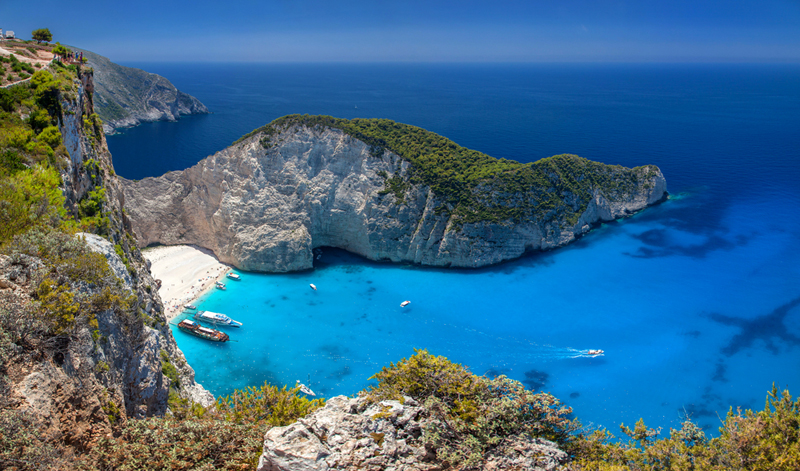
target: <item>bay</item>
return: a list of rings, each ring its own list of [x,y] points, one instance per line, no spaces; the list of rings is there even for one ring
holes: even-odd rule
[[[242,274],[244,279],[199,301],[200,309],[225,312],[246,325],[230,335],[238,342],[213,346],[175,330],[175,336],[203,384],[217,395],[267,380],[281,385],[303,380],[322,395],[353,394],[369,384],[368,376],[421,347],[466,365],[479,374],[505,374],[533,388],[550,391],[570,405],[581,420],[617,430],[620,421],[630,425],[642,416],[649,426],[676,427],[686,413],[713,433],[730,406],[760,408],[772,383],[794,388],[800,387],[800,179],[800,67],[795,65],[657,64],[442,65],[396,64],[156,64],[130,64],[168,77],[178,88],[201,99],[214,114],[181,118],[180,122],[147,124],[108,138],[117,174],[134,179],[188,167],[258,126],[290,113],[327,114],[343,118],[381,117],[419,126],[496,157],[526,162],[558,153],[573,153],[601,162],[631,166],[656,163],[664,172],[673,199],[625,221],[606,224],[570,247],[479,270],[438,270],[373,263],[333,249],[325,249],[313,272],[285,275]],[[604,357],[588,358],[583,352],[591,347],[606,350]]]

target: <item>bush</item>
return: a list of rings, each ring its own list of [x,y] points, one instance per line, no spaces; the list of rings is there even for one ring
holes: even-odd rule
[[[435,449],[438,458],[451,464],[469,467],[479,465],[486,453],[501,444],[508,437],[524,434],[547,439],[563,445],[569,444],[580,424],[568,418],[572,411],[549,394],[529,391],[520,383],[501,376],[491,379],[474,375],[461,365],[450,362],[447,358],[431,356],[426,350],[415,350],[415,355],[384,368],[370,379],[378,379],[378,385],[366,390],[366,397],[373,402],[389,399],[402,400],[402,396],[409,396],[424,404],[436,419],[423,432],[423,441],[431,449]]]
[[[59,187],[60,181],[60,175],[56,170],[48,167],[37,166],[29,170],[18,172],[6,178],[0,180],[0,244],[10,240],[13,236],[29,230],[34,227],[43,225],[54,227],[67,215],[64,206],[64,198]]]
[[[216,405],[216,414],[225,421],[240,424],[247,424],[277,426],[284,426],[292,423],[324,405],[324,399],[318,399],[310,400],[299,395],[299,385],[292,388],[272,386],[265,382],[260,388],[250,387],[235,391],[230,395],[218,399]]]

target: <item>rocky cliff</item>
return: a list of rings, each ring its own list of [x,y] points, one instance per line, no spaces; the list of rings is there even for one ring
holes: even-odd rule
[[[626,216],[666,198],[666,183],[659,169],[653,165],[631,169],[601,164],[570,155],[555,156],[529,165],[496,159],[463,148],[430,132],[385,120],[339,120],[327,117],[289,116],[263,127],[191,168],[135,182],[122,179],[126,208],[140,245],[193,243],[213,250],[220,260],[249,271],[285,272],[312,268],[314,248],[324,246],[338,247],[371,259],[435,266],[480,267],[520,257],[527,252],[561,247],[588,231],[594,223]]]
[[[71,49],[83,52],[88,61],[87,65],[93,69],[96,87],[95,110],[103,121],[103,127],[106,134],[114,134],[118,129],[136,126],[143,122],[162,121],[175,121],[182,115],[210,113],[207,107],[194,97],[180,91],[166,78],[140,69],[122,66],[112,62],[107,58],[83,49],[71,47]]]
[[[424,407],[410,397],[405,397],[403,401],[389,400],[372,405],[363,398],[350,398],[338,396],[329,400],[323,408],[289,426],[272,428],[265,434],[264,451],[259,460],[258,471],[320,471],[354,469],[369,471],[433,471],[443,469],[441,459],[437,459],[435,450],[422,443],[423,429],[433,421]],[[521,434],[506,441],[483,457],[480,470],[494,470],[557,471],[567,469],[568,455],[550,441]]]
[[[166,321],[156,283],[149,274],[147,263],[133,241],[122,205],[122,194],[99,123],[93,119],[93,78],[91,72],[56,67],[37,79],[39,94],[52,94],[53,101],[48,101],[60,134],[55,164],[60,173],[65,208],[75,217],[71,222],[65,219],[60,225],[46,224],[35,227],[4,245],[0,261],[0,413],[6,421],[8,411],[36,418],[36,425],[51,439],[83,451],[111,432],[112,426],[134,418],[164,415],[170,393],[208,404],[214,398],[194,382],[194,374],[177,346]],[[46,76],[62,80],[61,85],[49,88]],[[94,233],[74,234],[73,223]],[[175,370],[171,378],[164,373],[168,364]],[[57,157],[65,148],[65,159]]]

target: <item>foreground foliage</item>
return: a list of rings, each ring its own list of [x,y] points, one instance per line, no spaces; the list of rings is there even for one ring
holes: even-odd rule
[[[571,408],[566,407],[550,394],[526,390],[522,384],[502,376],[491,379],[474,375],[461,365],[451,362],[445,357],[431,355],[425,350],[416,350],[415,355],[384,368],[372,377],[379,382],[365,392],[367,398],[374,402],[389,399],[402,400],[405,395],[419,401],[437,420],[423,432],[423,442],[436,452],[437,458],[456,466],[475,466],[480,464],[484,455],[510,437],[520,435],[545,438],[567,447],[580,424],[570,418]]]

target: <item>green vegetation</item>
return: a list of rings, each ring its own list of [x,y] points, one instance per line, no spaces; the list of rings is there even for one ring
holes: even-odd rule
[[[550,394],[526,390],[522,384],[502,376],[492,379],[471,374],[466,368],[443,357],[430,355],[426,350],[416,350],[415,355],[384,368],[370,379],[378,379],[378,384],[364,393],[374,403],[387,399],[403,400],[403,396],[409,396],[421,403],[439,420],[423,430],[422,441],[431,449],[435,449],[437,457],[455,467],[463,466],[469,469],[480,465],[485,454],[513,435],[525,434],[552,440],[565,447],[571,444],[579,424],[569,418],[572,410],[564,406]]]
[[[787,390],[780,391],[774,386],[768,395],[764,409],[757,412],[731,409],[719,430],[720,436],[710,439],[690,420],[685,421],[679,430],[671,429],[668,437],[658,439],[659,430],[647,428],[641,420],[631,429],[622,425],[621,430],[630,440],[626,443],[614,443],[609,440],[610,435],[603,430],[582,438],[573,449],[573,468],[579,470],[616,471],[620,470],[653,471],[667,470],[720,471],[787,471],[800,469],[800,399],[794,400]]]
[[[396,173],[391,178],[385,177],[386,186],[382,193],[394,195],[401,204],[409,184],[425,184],[444,201],[444,210],[449,211],[459,224],[487,221],[496,222],[512,221],[516,223],[533,220],[554,221],[566,220],[568,224],[575,224],[591,200],[594,191],[599,190],[609,198],[627,195],[635,191],[656,173],[655,166],[628,169],[618,166],[609,166],[567,154],[555,156],[526,164],[503,159],[496,159],[485,154],[459,146],[448,139],[420,128],[383,119],[360,119],[348,120],[324,116],[290,115],[278,119],[245,135],[234,144],[262,132],[269,143],[275,134],[292,126],[325,127],[338,129],[370,146],[370,154],[377,157],[390,150],[413,164],[406,174]]]
[[[32,39],[37,41],[37,43],[41,43],[42,41],[47,42],[52,41],[52,34],[48,28],[37,29],[32,31],[32,36],[31,34]]]

